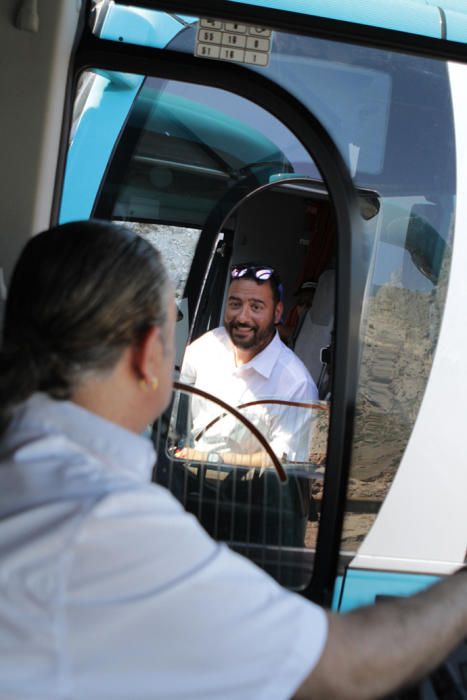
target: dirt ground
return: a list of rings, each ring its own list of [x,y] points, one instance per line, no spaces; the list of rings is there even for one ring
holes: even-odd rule
[[[446,290],[448,258],[445,260],[437,286],[430,292],[404,288],[394,280],[382,287],[371,297],[367,299],[364,312],[362,354],[356,404],[351,469],[341,551],[356,552],[371,527],[392,483],[412,430],[423,396],[430,370],[441,318],[442,307]],[[312,460],[324,469],[331,469],[330,465],[325,466],[328,431],[328,412],[323,412],[318,418],[313,441]],[[306,535],[306,547],[315,548],[318,523],[308,523]],[[312,485],[313,495],[319,506],[322,494],[322,481]]]
[[[356,552],[372,525],[376,517],[379,504],[383,501],[391,480],[387,475],[370,482],[350,479],[348,495],[348,510],[345,516],[341,548],[342,552],[351,553]],[[318,522],[309,522],[306,529],[305,544],[307,548],[315,549],[319,526]],[[319,509],[322,495],[323,482],[315,482],[312,487],[313,497]]]

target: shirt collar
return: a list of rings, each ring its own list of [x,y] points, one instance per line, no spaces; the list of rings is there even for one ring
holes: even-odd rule
[[[94,457],[106,467],[113,471],[124,473],[126,477],[139,481],[149,481],[155,461],[155,453],[152,445],[148,439],[138,435],[85,409],[70,401],[55,400],[43,393],[35,393],[25,403],[18,407],[9,432],[14,442],[16,433],[27,433],[34,432],[61,435]]]
[[[250,368],[253,369],[267,379],[269,378],[281,352],[282,348],[282,342],[276,329],[274,337],[270,342],[261,352],[256,355],[246,364],[242,365],[241,369],[245,370]]]

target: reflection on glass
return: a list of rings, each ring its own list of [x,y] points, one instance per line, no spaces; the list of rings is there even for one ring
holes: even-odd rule
[[[429,375],[440,327],[447,286],[451,254],[453,199],[438,204],[419,198],[388,199],[382,209],[378,238],[375,242],[373,261],[365,302],[362,326],[362,352],[350,482],[342,545],[344,551],[355,552],[371,526],[393,480],[414,425]]]
[[[222,89],[148,77],[141,80],[141,86],[121,135],[96,204],[96,213],[99,217],[144,221],[157,220],[192,227],[202,227],[214,206],[231,189],[241,183],[247,186],[267,184],[272,177],[296,172],[290,159],[300,153],[301,162],[306,159],[318,177],[313,163],[293,134],[268,112],[247,100]]]
[[[323,126],[339,150],[356,185],[376,191],[375,197],[360,203],[367,237],[367,281],[361,330],[361,360],[351,472],[342,548],[353,553],[366,535],[394,477],[418,412],[437,342],[446,291],[451,252],[451,236],[455,190],[455,139],[447,64],[443,61],[281,32],[274,32],[271,59],[268,68],[252,68],[297,98]],[[282,173],[308,174],[317,179],[316,167],[297,140],[262,108],[224,90],[177,81],[140,77],[137,86],[121,73],[107,73],[105,85],[98,76],[103,102],[127,85],[128,99],[125,128],[112,139],[112,145],[119,138],[94,214],[101,217],[178,222],[190,227],[203,226],[210,211],[228,191],[245,182],[263,184]],[[225,481],[244,495],[215,500],[206,526],[237,547],[259,547],[264,557],[268,546],[283,554],[284,546],[313,547],[316,535],[304,517],[303,503],[319,503],[322,482],[315,478],[323,449],[310,457],[315,470],[305,489],[291,459],[288,486],[281,486],[273,472],[254,470],[254,479],[232,477],[245,469],[210,465],[216,473],[228,475],[215,480],[214,489]],[[205,513],[203,496],[208,481],[203,460],[193,460],[191,469],[169,450],[179,445],[174,441],[165,457],[167,468],[160,464],[159,476],[182,483],[182,499],[193,512]],[[158,47],[194,54],[197,23],[192,19],[158,12]],[[229,437],[240,431],[227,416],[217,421],[229,426]],[[194,439],[191,426],[184,429],[187,441]],[[127,32],[117,39],[132,42],[133,36]],[[274,488],[273,509],[266,491]],[[91,116],[96,99],[94,95],[86,116]],[[313,500],[302,497],[312,486]],[[285,493],[294,506],[284,506]],[[318,419],[313,437],[320,434]],[[253,518],[257,535],[251,537]],[[244,505],[251,500],[251,514]],[[211,513],[221,512],[220,521]]]
[[[184,227],[116,220],[119,223],[123,223],[148,241],[161,253],[163,261],[171,279],[177,299],[182,296],[200,233],[199,229],[192,229]]]

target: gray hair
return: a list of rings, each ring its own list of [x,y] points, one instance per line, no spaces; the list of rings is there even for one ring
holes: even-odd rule
[[[13,273],[5,311],[2,349],[0,353],[0,431],[5,429],[9,421],[12,407],[26,399],[36,391],[42,391],[57,399],[69,399],[74,386],[90,373],[100,373],[112,370],[125,348],[141,339],[151,325],[165,327],[171,286],[159,252],[150,244],[124,226],[95,220],[73,222],[52,228],[32,238],[24,248]]]

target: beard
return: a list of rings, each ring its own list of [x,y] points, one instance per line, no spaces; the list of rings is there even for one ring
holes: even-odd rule
[[[225,327],[231,340],[235,347],[245,350],[255,349],[259,352],[271,341],[275,333],[275,325],[272,321],[266,328],[262,329],[255,325],[242,324],[235,322],[229,322]]]

